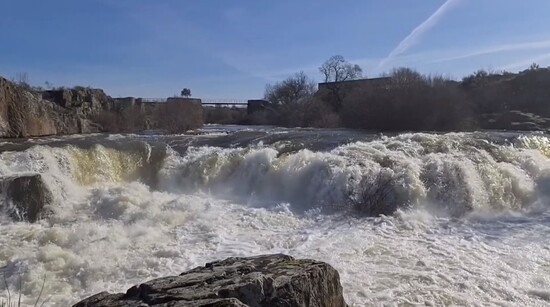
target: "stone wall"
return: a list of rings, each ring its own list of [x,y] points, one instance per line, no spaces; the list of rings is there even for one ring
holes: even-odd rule
[[[113,101],[113,109],[118,110],[122,110],[128,108],[132,108],[136,107],[136,103],[137,101],[140,106],[141,104],[141,100],[134,97],[126,97],[122,98],[114,98]]]

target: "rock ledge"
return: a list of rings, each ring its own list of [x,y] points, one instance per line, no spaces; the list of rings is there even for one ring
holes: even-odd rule
[[[287,255],[277,254],[243,258],[232,258],[207,264],[176,276],[166,277],[150,281],[131,288],[124,294],[99,293],[76,304],[72,307],[86,307],[167,306],[220,306],[319,306],[334,307],[347,306],[344,300],[338,272],[328,264],[314,260],[296,259]]]

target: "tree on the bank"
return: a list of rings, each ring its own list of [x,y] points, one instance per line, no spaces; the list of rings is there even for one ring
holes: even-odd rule
[[[265,99],[276,105],[290,105],[302,102],[307,98],[311,97],[315,93],[316,87],[315,82],[308,77],[304,72],[299,72],[280,82],[273,84],[267,84],[265,92]]]
[[[264,98],[272,103],[273,107],[266,111],[265,117],[274,124],[291,127],[309,127],[314,126],[335,127],[338,123],[338,118],[320,101],[314,98],[316,91],[316,83],[312,80],[303,72],[299,72],[280,82],[267,85]]]
[[[181,92],[181,96],[187,98],[191,96],[191,90],[188,88],[184,88]]]
[[[540,65],[536,63],[532,63],[529,68],[528,70],[533,71],[539,70],[540,69]]]
[[[343,82],[362,78],[362,70],[360,66],[356,64],[352,64],[346,61],[342,55],[334,55],[322,64],[319,70],[324,77],[324,81],[328,90],[326,99],[335,111],[339,110],[344,99]]]
[[[339,55],[333,56],[323,63],[319,70],[324,77],[324,82],[341,82],[351,80],[360,79],[362,76],[362,70],[360,66],[356,64],[352,64],[346,61],[343,56]]]

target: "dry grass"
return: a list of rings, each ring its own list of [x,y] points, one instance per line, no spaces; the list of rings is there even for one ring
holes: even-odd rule
[[[23,279],[19,278],[18,291],[17,289],[18,294],[12,298],[12,296],[5,274],[3,277],[6,293],[7,291],[7,298],[3,299],[0,299],[0,307],[19,307],[23,306],[21,302],[22,294],[22,280]],[[45,300],[39,305],[38,305],[42,296],[45,284],[46,278],[44,275],[44,277],[40,292],[36,299],[36,300],[33,306],[35,307],[39,306],[42,307],[49,300]]]

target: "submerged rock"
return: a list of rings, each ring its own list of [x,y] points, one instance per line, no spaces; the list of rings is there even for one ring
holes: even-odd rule
[[[343,295],[338,272],[328,264],[313,260],[295,259],[286,255],[278,254],[244,258],[232,258],[207,264],[203,267],[198,267],[180,275],[161,278],[130,288],[125,294],[111,294],[104,292],[93,296],[78,303],[72,307],[174,306],[312,306],[320,306],[333,307],[346,306]]]
[[[44,208],[47,204],[51,203],[53,199],[53,195],[44,182],[40,174],[4,179],[2,183],[2,189],[5,199],[4,203],[5,203],[6,208],[3,209],[14,219],[20,221],[36,222],[39,219],[45,214]]]

